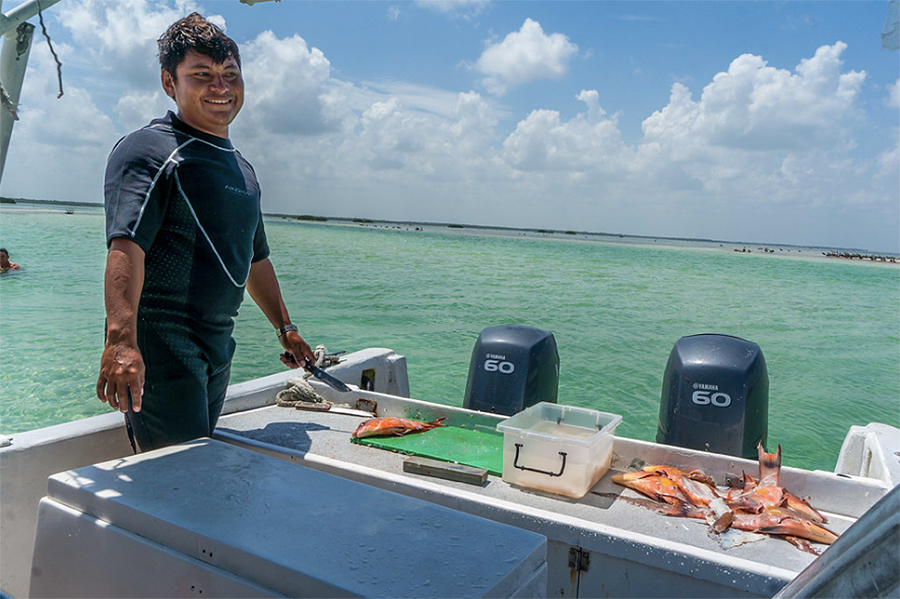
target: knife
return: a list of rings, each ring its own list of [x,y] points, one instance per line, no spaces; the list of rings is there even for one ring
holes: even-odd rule
[[[303,359],[303,364],[299,364],[294,356],[289,352],[284,352],[281,357],[287,362],[295,364],[302,367],[309,372],[316,378],[336,390],[342,392],[350,392],[351,390],[346,384],[329,374],[322,369],[317,367],[306,359]]]

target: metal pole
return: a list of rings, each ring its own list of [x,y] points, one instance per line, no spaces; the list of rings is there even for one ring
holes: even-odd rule
[[[14,8],[8,13],[4,15],[0,15],[0,34],[5,34],[9,31],[16,28],[22,23],[38,14],[38,0],[31,0]],[[40,10],[44,11],[61,0],[40,0]]]
[[[18,104],[35,27],[26,21],[61,0],[30,0],[21,4],[4,15],[0,10],[0,32],[3,38],[2,50],[0,50],[0,81],[14,107]],[[13,115],[4,108],[0,108],[0,180],[1,182],[14,121]],[[2,8],[2,0],[0,0],[0,8]]]
[[[14,106],[18,104],[20,96],[35,27],[29,23],[23,21],[15,30],[9,31],[3,36],[3,44],[0,53],[0,80]],[[7,109],[0,109],[0,180],[1,182],[14,121],[13,115]]]

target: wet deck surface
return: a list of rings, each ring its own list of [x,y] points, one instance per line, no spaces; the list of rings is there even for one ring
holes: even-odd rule
[[[519,508],[523,518],[535,509],[560,514],[565,525],[577,528],[585,526],[584,535],[611,533],[623,539],[634,538],[639,544],[642,535],[660,540],[663,544],[674,543],[673,547],[686,546],[721,556],[723,561],[748,560],[756,564],[798,573],[814,559],[813,555],[799,550],[784,540],[770,537],[725,549],[703,520],[665,516],[621,499],[641,496],[610,481],[611,470],[583,499],[572,499],[513,486],[493,475],[483,487],[403,472],[403,462],[408,456],[350,442],[350,435],[363,417],[326,412],[313,412],[272,406],[223,416],[218,425],[218,431],[305,456],[315,456],[352,464],[403,478],[411,485],[434,484],[469,495],[474,494],[486,504],[505,502]],[[829,514],[829,529],[839,533],[851,525],[854,519]]]

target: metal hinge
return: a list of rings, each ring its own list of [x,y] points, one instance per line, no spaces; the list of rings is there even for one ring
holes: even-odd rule
[[[568,562],[569,568],[577,572],[584,572],[588,571],[590,562],[590,553],[578,547],[571,547],[568,556]]]

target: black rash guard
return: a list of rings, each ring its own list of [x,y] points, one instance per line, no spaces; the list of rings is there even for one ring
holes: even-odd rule
[[[145,252],[145,277],[137,318],[153,323],[176,322],[193,330],[200,338],[230,336],[234,318],[242,301],[251,263],[266,258],[269,254],[260,205],[260,193],[254,169],[232,145],[230,140],[206,134],[187,125],[170,112],[166,116],[123,138],[111,152],[106,171],[105,194],[107,243],[120,236],[136,242]]]
[[[242,302],[251,264],[269,256],[260,203],[260,192],[254,169],[228,141],[191,128],[171,112],[119,141],[108,159],[105,184],[105,199],[107,244],[117,237],[133,240],[145,253],[144,281],[137,314],[137,335],[146,370],[142,412],[127,414],[142,450],[212,434],[225,395],[234,348],[233,321]]]

